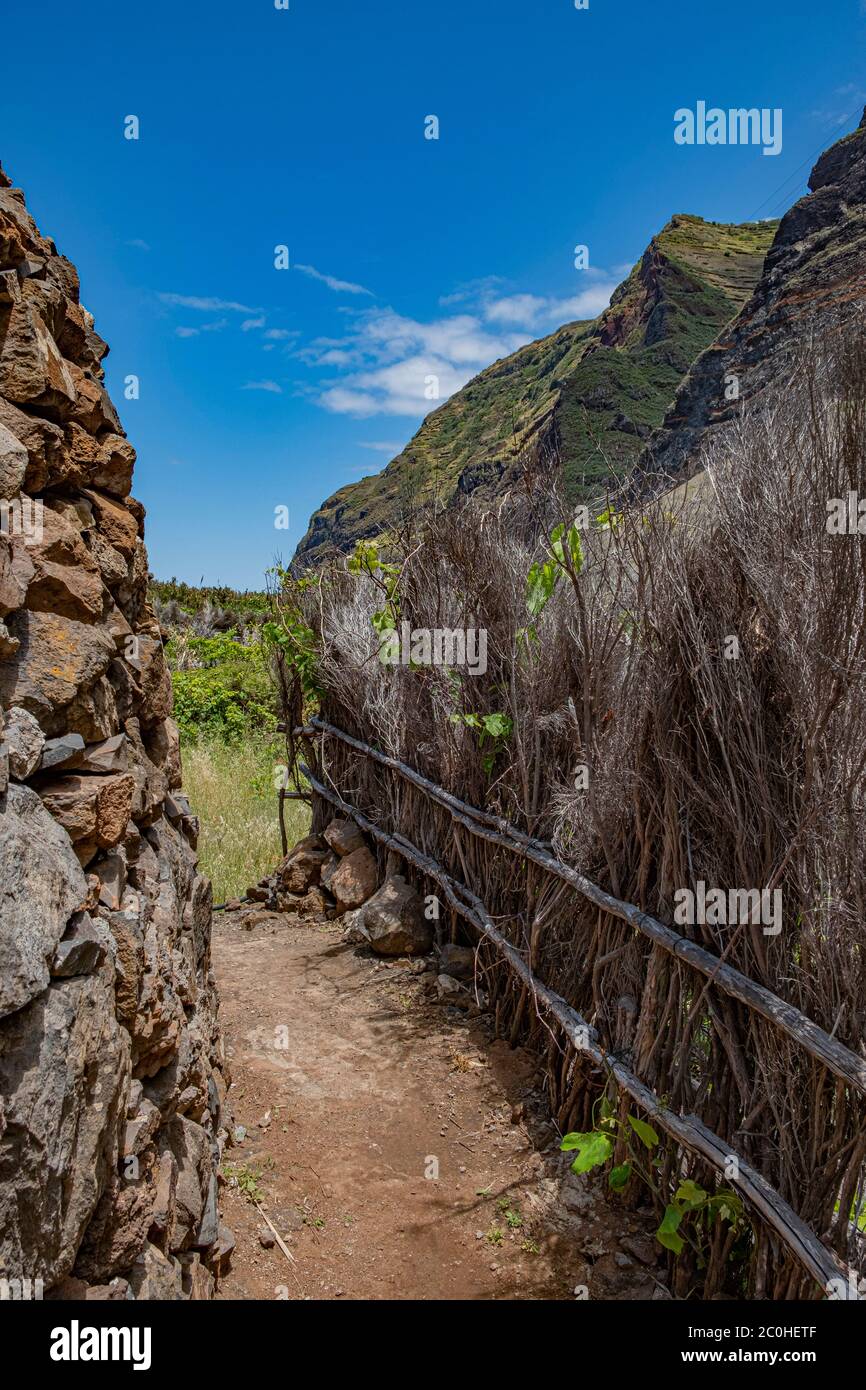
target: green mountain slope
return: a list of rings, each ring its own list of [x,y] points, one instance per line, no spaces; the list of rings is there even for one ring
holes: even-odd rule
[[[524,460],[559,455],[572,500],[597,497],[633,465],[648,434],[659,425],[683,378],[697,358],[750,298],[778,224],[771,222],[737,225],[708,223],[694,216],[676,215],[652,242],[599,319],[568,324],[486,369],[427,417],[414,437],[384,471],[338,490],[313,516],[294,558],[301,568],[311,567],[352,549],[358,540],[386,533],[400,517],[435,495],[444,505],[468,491],[492,498],[515,482]]]

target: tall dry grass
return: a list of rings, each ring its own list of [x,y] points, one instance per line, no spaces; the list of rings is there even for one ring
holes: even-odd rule
[[[244,892],[273,869],[282,854],[274,783],[275,767],[285,760],[285,750],[280,739],[250,736],[238,741],[200,740],[183,747],[184,789],[201,824],[199,851],[202,870],[213,882],[214,902],[221,903]],[[307,833],[310,813],[304,803],[290,801],[285,804],[288,839],[290,845]]]

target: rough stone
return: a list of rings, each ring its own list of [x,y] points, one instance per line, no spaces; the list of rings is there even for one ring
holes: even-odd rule
[[[131,813],[135,780],[129,775],[88,776],[73,774],[47,783],[40,787],[40,795],[46,807],[54,818],[67,832],[86,864],[99,847],[108,848],[120,842]]]
[[[0,802],[0,1016],[19,1010],[49,985],[49,962],[70,918],[87,896],[87,884],[66,834],[46,810],[37,794],[27,787],[10,784],[4,804]]]
[[[30,576],[22,573],[18,552],[20,548],[19,544],[0,530],[0,616],[4,616],[23,605]]]
[[[78,734],[67,734],[62,736],[45,741],[40,764],[40,771],[47,771],[53,768],[60,768],[70,766],[85,747],[84,739]]]
[[[11,499],[19,494],[24,483],[28,461],[27,451],[13,433],[0,420],[0,499]]]
[[[0,1255],[10,1273],[25,1272],[51,1285],[71,1271],[86,1228],[118,1156],[118,1133],[129,1076],[129,1039],[114,1015],[111,965],[106,961],[97,973],[54,982],[27,1005],[0,1021],[0,1091],[3,1095],[6,1127],[0,1138]]]
[[[97,929],[88,913],[82,912],[74,915],[66,932],[55,950],[51,965],[51,977],[70,977],[93,973],[106,956],[106,946],[102,935]]]
[[[201,1226],[209,1193],[212,1171],[210,1144],[206,1133],[198,1124],[184,1116],[176,1116],[161,1129],[158,1139],[159,1153],[171,1152],[177,1165],[176,1208],[174,1227],[169,1240],[169,1248],[174,1251],[186,1248],[193,1243]],[[216,1239],[217,1231],[208,1243]]]
[[[320,887],[314,885],[298,902],[296,911],[304,915],[323,915],[332,905],[331,901],[327,898]]]
[[[450,943],[444,943],[439,950],[439,967],[440,973],[462,981],[473,980],[475,972],[475,952],[469,948]]]
[[[470,1007],[472,1000],[469,991],[452,976],[445,974],[440,974],[436,981],[437,996],[440,1002],[454,1004],[466,1008]]]
[[[148,1243],[133,1265],[129,1277],[129,1283],[136,1300],[176,1301],[183,1298],[183,1272],[180,1261],[164,1254],[157,1246]]]
[[[295,845],[281,865],[279,871],[280,882],[283,889],[288,892],[302,894],[314,884],[319,882],[321,868],[328,855],[327,848],[319,836],[308,836]]]
[[[367,848],[364,846],[342,857],[339,867],[330,878],[329,889],[341,910],[358,907],[368,899],[376,888],[377,876],[376,860]]]
[[[320,873],[320,885],[325,888],[329,889],[330,882],[340,865],[341,861],[340,856],[334,851],[330,852],[322,863]]]
[[[364,924],[364,907],[362,907],[345,913],[342,919],[342,940],[350,944],[369,944],[370,938]]]
[[[324,832],[324,838],[333,851],[341,858],[363,847],[365,843],[362,833],[352,821],[337,818],[331,821]]]
[[[99,902],[113,911],[120,909],[127,883],[127,865],[126,852],[122,845],[116,845],[92,867],[99,879]]]
[[[38,722],[29,712],[19,707],[14,707],[7,712],[4,739],[8,750],[10,775],[17,780],[25,781],[39,766],[45,739]]]
[[[416,890],[399,874],[390,875],[382,886],[366,904],[364,911],[364,927],[369,937],[371,948],[377,954],[389,956],[402,955],[423,955],[431,949],[433,936],[431,923],[424,917],[423,902]]]
[[[64,712],[82,689],[86,690],[105,672],[114,654],[114,644],[109,634],[100,628],[57,614],[20,609],[7,623],[10,633],[21,644],[13,659],[0,660],[0,698],[5,706],[21,705],[39,718],[43,730],[50,735],[70,731],[87,735],[87,729],[77,726]]]

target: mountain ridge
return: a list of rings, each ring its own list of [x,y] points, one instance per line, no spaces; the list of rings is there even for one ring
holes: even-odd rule
[[[820,341],[844,331],[866,310],[866,109],[858,127],[823,152],[812,169],[808,183],[809,191],[784,214],[753,293],[725,332],[698,357],[681,384],[665,418],[638,461],[636,485],[666,487],[685,480],[701,468],[700,452],[737,411],[760,409],[769,389],[790,370],[792,344]],[[736,400],[726,394],[724,383],[734,377],[739,385]]]
[[[428,415],[406,447],[382,471],[339,489],[316,510],[294,557],[297,568],[313,566],[352,550],[357,540],[383,535],[400,518],[435,497],[446,506],[468,492],[491,499],[515,483],[527,458],[561,458],[567,491],[573,499],[602,494],[634,465],[644,441],[661,422],[679,384],[698,355],[746,303],[760,273],[776,223],[714,223],[679,212],[655,235],[627,278],[615,290],[609,306],[595,319],[574,321],[494,362]]]

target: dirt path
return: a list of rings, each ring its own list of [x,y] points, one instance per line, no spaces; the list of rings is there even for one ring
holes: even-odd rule
[[[228,913],[216,923],[213,950],[233,1080],[230,1097],[244,1136],[225,1156],[224,1216],[238,1243],[219,1296],[225,1299],[575,1299],[575,1288],[588,1287],[589,1296],[652,1297],[662,1279],[643,1219],[614,1213],[569,1171],[544,1112],[543,1093],[530,1055],[489,1040],[486,1021],[431,1001],[432,976],[420,962],[383,963],[342,943],[339,926],[258,913],[266,919],[247,931],[238,915]],[[262,1218],[244,1193],[251,1187],[295,1258],[261,1244]]]

